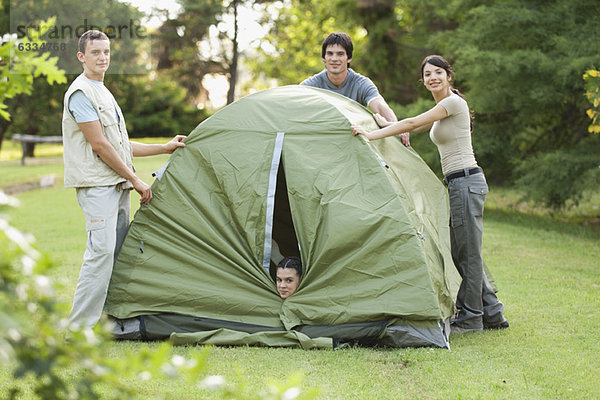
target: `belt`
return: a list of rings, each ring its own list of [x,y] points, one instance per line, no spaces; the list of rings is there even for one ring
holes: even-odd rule
[[[444,182],[447,186],[452,179],[463,177],[480,173],[484,172],[483,171],[480,167],[474,167],[472,168],[467,168],[451,173],[444,177]]]

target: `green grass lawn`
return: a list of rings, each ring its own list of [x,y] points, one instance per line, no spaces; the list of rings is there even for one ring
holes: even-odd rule
[[[550,212],[523,207],[512,190],[492,187],[485,213],[484,255],[500,288],[499,296],[505,305],[505,314],[512,326],[506,330],[451,336],[451,351],[430,348],[412,349],[383,349],[353,348],[340,351],[313,351],[240,347],[233,348],[215,347],[210,352],[207,374],[223,375],[230,382],[237,382],[249,397],[264,390],[272,382],[284,382],[297,372],[303,374],[303,390],[317,389],[319,399],[597,399],[600,389],[600,229],[558,221]],[[57,173],[57,185],[51,188],[29,191],[16,195],[22,205],[9,213],[13,225],[36,236],[38,249],[49,254],[57,266],[51,276],[64,288],[59,294],[60,300],[70,304],[85,244],[84,222],[73,189],[62,189],[62,166],[59,159],[51,158],[22,167],[10,160],[0,161],[0,188],[50,173]],[[139,389],[140,398],[207,399],[220,397],[186,382],[157,379],[149,382],[133,381],[128,383]],[[156,343],[117,342],[110,344],[109,357],[122,358],[143,348],[156,348]],[[149,184],[153,178],[149,175],[167,160],[166,156],[134,160],[138,174]],[[0,398],[7,398],[6,386],[11,380],[8,368],[0,369]],[[174,348],[174,353],[186,356],[202,351],[199,347]],[[592,193],[591,203],[580,206],[593,214],[595,197]],[[132,215],[140,196],[132,194]],[[63,373],[68,377],[77,373],[76,367]]]

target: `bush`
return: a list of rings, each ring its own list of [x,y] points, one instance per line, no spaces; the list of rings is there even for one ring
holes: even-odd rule
[[[153,137],[170,137],[180,134],[187,135],[201,122],[209,116],[205,110],[200,110],[190,105],[186,97],[186,91],[176,83],[163,76],[158,76],[151,80],[147,75],[133,77],[129,76],[112,76],[107,79],[107,85],[117,100],[123,111],[130,138]]]
[[[587,188],[597,187],[600,182],[600,171],[598,157],[600,153],[600,141],[598,137],[592,137],[575,148],[568,150],[557,150],[553,152],[541,154],[524,160],[517,168],[517,185],[524,190],[527,198],[546,205],[556,210],[563,208],[569,205],[577,205]]]

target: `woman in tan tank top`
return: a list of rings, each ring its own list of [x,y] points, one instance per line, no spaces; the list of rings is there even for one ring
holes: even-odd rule
[[[484,263],[481,254],[483,225],[482,220],[484,203],[488,188],[483,170],[477,165],[471,142],[471,114],[467,103],[461,93],[452,86],[454,72],[450,63],[441,56],[432,55],[425,58],[421,65],[421,79],[426,88],[430,91],[436,103],[434,107],[419,115],[396,122],[389,122],[377,114],[373,116],[381,128],[370,132],[359,126],[353,125],[351,129],[353,135],[362,135],[372,140],[395,135],[401,135],[404,145],[409,145],[409,132],[422,132],[430,130],[430,138],[436,145],[440,154],[445,183],[448,187],[450,210],[450,229],[451,249],[454,262],[463,280],[460,287],[456,301],[458,311],[451,326],[451,333],[455,334],[479,331],[486,329],[500,329],[509,327],[508,321],[503,317],[503,305],[498,299],[488,280],[483,267]]]

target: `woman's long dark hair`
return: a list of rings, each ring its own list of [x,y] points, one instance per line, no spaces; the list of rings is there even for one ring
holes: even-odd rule
[[[451,64],[443,57],[439,55],[429,55],[423,59],[420,69],[421,75],[421,82],[425,81],[424,80],[424,68],[426,64],[430,64],[443,69],[446,71],[449,78],[451,91],[466,100],[465,96],[456,88],[453,86],[454,76],[454,70]],[[473,112],[469,107],[470,121],[470,125],[471,133],[473,130],[473,123],[474,117]]]

